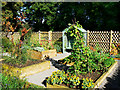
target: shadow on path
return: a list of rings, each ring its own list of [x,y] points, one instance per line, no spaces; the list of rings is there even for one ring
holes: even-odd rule
[[[112,77],[107,77],[106,80],[107,78],[107,83],[103,86],[106,88],[118,90],[120,90],[120,61],[119,59],[118,64],[119,65]]]
[[[66,72],[69,67],[70,66],[68,66],[58,63],[58,61],[51,59],[50,58],[50,62],[53,64],[51,65],[60,70],[64,70]]]

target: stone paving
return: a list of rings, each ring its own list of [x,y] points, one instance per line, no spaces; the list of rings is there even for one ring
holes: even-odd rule
[[[52,75],[52,72],[59,70],[61,70],[65,68],[67,68],[63,66],[56,63],[57,61],[66,57],[70,55],[70,53],[65,53],[63,54],[57,54],[57,56],[51,59],[48,59],[51,61],[50,65],[50,69],[46,70],[42,72],[38,73],[25,77],[26,78],[28,82],[32,83],[45,87],[45,85],[44,80],[51,75]]]

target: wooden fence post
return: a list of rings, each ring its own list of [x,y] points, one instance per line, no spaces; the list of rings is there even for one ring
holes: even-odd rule
[[[89,30],[87,30],[87,46],[89,46]]]
[[[52,31],[49,31],[49,41],[51,44],[52,38]]]
[[[39,45],[41,40],[41,34],[39,29]]]
[[[111,29],[110,34],[110,53],[111,51],[112,39],[113,36],[112,35],[113,31]]]

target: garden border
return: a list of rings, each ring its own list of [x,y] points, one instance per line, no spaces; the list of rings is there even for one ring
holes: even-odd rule
[[[95,84],[94,88],[98,88],[105,79],[112,71],[114,68],[118,63],[116,60],[115,63],[109,67],[108,71],[103,74],[95,83]]]
[[[2,66],[4,65],[4,67],[8,69],[14,73],[16,76],[19,71],[21,73],[19,77],[20,79],[27,76],[40,72],[41,72],[50,68],[50,61],[44,61],[44,62],[36,64],[35,64],[21,68],[16,67],[7,65],[8,64],[3,63]]]
[[[39,52],[41,51],[31,50],[27,50],[28,54],[29,52],[31,57],[33,59],[42,59],[42,60],[46,58],[47,57],[51,58],[57,56],[57,52],[56,49],[51,49],[53,50],[47,50],[43,51]]]
[[[110,66],[107,72],[106,72],[96,81],[94,85],[95,85],[94,88],[98,88],[105,79],[111,72],[118,63],[116,60],[115,63]],[[47,83],[46,84],[46,88],[66,88],[71,89],[69,87],[61,86],[56,84],[52,85],[51,85]]]

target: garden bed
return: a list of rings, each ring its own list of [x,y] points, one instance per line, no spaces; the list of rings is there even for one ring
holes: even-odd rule
[[[93,81],[95,86],[94,87],[94,88],[98,88],[100,85],[108,75],[112,72],[114,68],[117,64],[117,60],[113,65],[110,66],[107,72],[104,73],[100,72],[102,73],[98,72],[94,72],[90,74],[91,73],[89,73],[85,75],[81,75],[78,77],[83,78],[91,78]],[[63,84],[59,85],[55,84],[53,85],[46,83],[46,87],[49,88],[69,88],[67,85]]]
[[[48,57],[51,58],[57,56],[57,52],[56,49],[52,49],[54,50],[47,50],[39,52],[40,51],[32,50],[27,50],[28,54],[30,55],[32,59],[41,59],[42,60]]]
[[[42,71],[46,70],[50,68],[50,61],[43,61],[45,62],[40,62],[32,63],[32,66],[31,64],[30,66],[31,63],[27,64],[26,62],[26,64],[21,66],[15,65],[14,66],[9,64],[2,63],[2,66],[4,70],[9,72],[9,73],[13,72],[14,74],[18,75],[19,72],[20,76],[18,77],[22,78],[26,76],[28,76]],[[16,67],[15,68],[15,66],[16,66]],[[17,68],[17,66],[18,66],[18,67]],[[24,67],[23,68],[23,66],[24,66]]]

